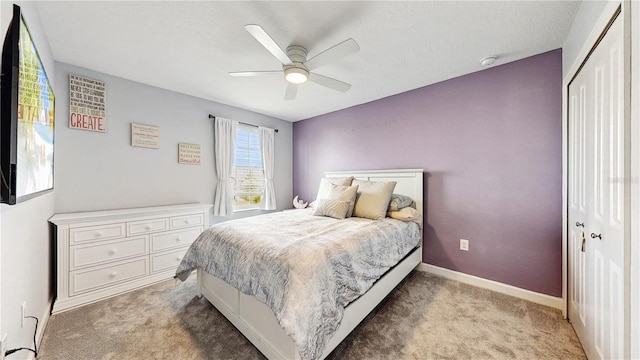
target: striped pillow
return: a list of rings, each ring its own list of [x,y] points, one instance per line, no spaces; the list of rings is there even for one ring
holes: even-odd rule
[[[343,201],[350,201],[350,207],[345,217],[351,217],[353,212],[358,186],[342,186],[331,184],[330,189],[327,194],[327,199]]]
[[[325,216],[334,218],[339,219],[344,219],[349,211],[351,203],[350,201],[345,201],[325,199],[321,199],[317,201],[317,204],[313,215],[320,216]]]

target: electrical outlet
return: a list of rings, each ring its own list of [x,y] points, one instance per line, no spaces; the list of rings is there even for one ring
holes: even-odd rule
[[[464,239],[460,239],[460,250],[467,251],[469,251],[469,240]]]
[[[5,355],[7,348],[7,338],[8,334],[5,333],[0,341],[0,360],[4,360],[5,359]]]
[[[24,322],[26,315],[27,308],[27,304],[25,300],[22,304],[21,309],[21,327],[24,327]]]

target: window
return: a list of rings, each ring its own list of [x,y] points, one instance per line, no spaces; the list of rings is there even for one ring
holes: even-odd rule
[[[239,126],[236,133],[236,140],[234,154],[234,164],[232,172],[232,176],[234,181],[234,210],[258,209],[261,203],[265,185],[265,180],[260,147],[259,136],[257,128]]]

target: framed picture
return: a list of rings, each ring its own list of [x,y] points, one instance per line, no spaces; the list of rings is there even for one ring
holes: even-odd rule
[[[135,123],[131,123],[131,145],[135,147],[142,147],[155,149],[159,149],[160,145],[160,130],[158,126],[139,124]]]

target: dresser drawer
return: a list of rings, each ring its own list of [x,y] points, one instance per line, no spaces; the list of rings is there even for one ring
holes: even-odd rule
[[[83,267],[97,265],[104,263],[137,256],[142,256],[148,254],[148,234],[134,238],[104,242],[79,245],[70,247],[70,269],[73,270]]]
[[[164,231],[169,229],[169,218],[158,218],[160,219],[143,220],[145,221],[127,222],[127,236],[136,235],[150,233],[155,232]]]
[[[180,263],[188,248],[184,248],[179,250],[167,253],[156,255],[151,256],[151,273],[154,273],[171,270],[175,270]]]
[[[148,257],[144,257],[123,262],[109,266],[104,266],[100,268],[92,268],[85,270],[70,271],[69,288],[69,294],[70,296],[96,289],[143,277],[148,275]]]
[[[197,226],[202,226],[204,220],[202,214],[193,214],[189,215],[174,217],[171,218],[171,229],[176,229]]]
[[[167,233],[157,234],[151,235],[151,253],[189,245],[198,237],[203,230],[203,227],[198,227],[196,228],[191,228],[179,231],[175,231]]]
[[[85,242],[109,239],[121,238],[125,237],[125,223],[117,223],[115,224],[111,224],[95,226],[73,228],[69,229],[70,243],[75,244]]]

